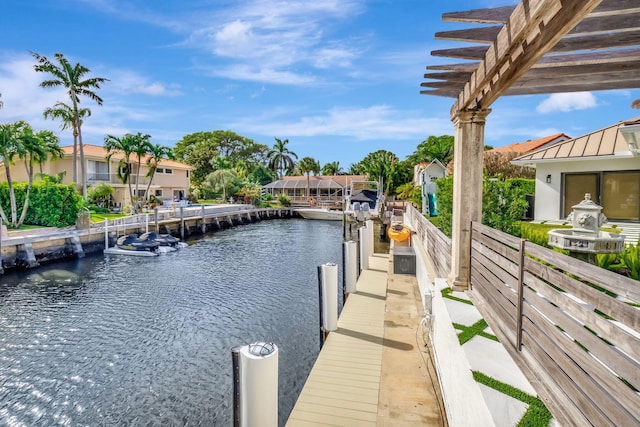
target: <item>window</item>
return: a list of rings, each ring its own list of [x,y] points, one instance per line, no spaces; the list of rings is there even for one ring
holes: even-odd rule
[[[156,173],[162,174],[164,173],[164,169],[162,168],[157,168],[156,171]]]
[[[166,168],[164,170],[165,175],[166,174],[171,174],[173,173],[172,169]]]
[[[87,166],[88,164],[87,179],[90,181],[109,181],[109,166],[107,162],[89,160]]]
[[[186,173],[186,177],[189,178],[189,170],[187,170]]]
[[[156,189],[155,192],[155,196],[161,198],[162,198],[163,194],[163,190],[161,189]]]

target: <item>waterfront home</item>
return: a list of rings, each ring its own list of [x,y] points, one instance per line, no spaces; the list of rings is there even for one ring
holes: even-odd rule
[[[114,207],[126,206],[131,204],[128,187],[118,177],[117,171],[118,163],[122,158],[122,153],[115,153],[108,162],[106,159],[107,153],[104,147],[87,144],[83,144],[87,182],[87,187],[99,183],[105,183],[114,187],[113,202]],[[159,199],[169,201],[186,199],[190,186],[190,172],[195,168],[186,164],[171,160],[161,160],[149,188],[150,194],[155,196]],[[63,185],[73,182],[73,146],[62,146],[63,155],[62,159],[48,160],[42,164],[42,173],[54,176],[62,172],[66,172],[62,180]],[[137,171],[137,158],[134,154],[133,170],[130,177],[134,191],[137,182],[138,197],[142,197],[149,183],[149,179],[146,175],[148,171],[146,163],[148,156],[141,158],[140,172]],[[12,180],[17,181],[26,181],[28,178],[25,170],[19,162],[11,168]],[[0,163],[0,182],[7,180],[4,171],[4,163]],[[78,180],[81,176],[80,159],[78,153]]]
[[[264,191],[276,198],[280,195],[286,195],[291,201],[292,205],[302,206],[315,205],[332,205],[341,207],[345,196],[352,182],[357,181],[365,181],[366,177],[362,175],[335,175],[333,176],[285,176],[281,179],[268,184],[262,187]]]
[[[564,219],[572,211],[572,207],[584,199],[585,193],[591,193],[591,199],[603,207],[603,212],[609,220],[640,222],[640,116],[627,121],[623,121],[578,137],[540,148],[513,160],[513,164],[534,166],[536,170],[536,181],[535,220],[553,220]]]

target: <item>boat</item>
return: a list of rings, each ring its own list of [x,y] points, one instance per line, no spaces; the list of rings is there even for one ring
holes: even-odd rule
[[[320,207],[316,208],[298,208],[294,210],[305,219],[324,220],[341,221],[344,215],[344,211]]]
[[[143,237],[136,234],[131,234],[119,237],[116,242],[116,247],[123,250],[134,251],[157,252],[160,245],[160,243],[148,233],[144,233]]]
[[[345,202],[347,218],[351,220],[362,221],[378,217],[384,203],[384,197],[381,190],[382,186],[377,181],[352,181],[345,197]]]
[[[187,244],[183,242],[179,239],[175,237],[170,234],[159,234],[154,231],[141,234],[138,239],[146,240],[150,240],[158,242],[160,251],[166,248],[169,248],[177,250],[178,248],[187,246]]]

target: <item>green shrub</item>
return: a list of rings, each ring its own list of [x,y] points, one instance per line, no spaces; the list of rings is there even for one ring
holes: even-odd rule
[[[73,184],[65,185],[42,182],[34,182],[31,189],[29,199],[29,205],[24,223],[34,225],[57,227],[63,227],[75,224],[77,219],[78,213],[83,204],[83,200],[76,190]],[[27,182],[16,182],[14,186],[18,212],[19,216],[24,205],[27,186]],[[0,202],[7,216],[11,214],[8,185],[7,183],[0,183]]]
[[[113,195],[115,191],[114,187],[106,183],[98,183],[90,186],[87,190],[87,197],[89,202],[96,205],[105,207],[109,206]]]
[[[278,195],[278,201],[281,205],[285,207],[289,207],[291,204],[291,202],[289,197],[283,194],[279,194],[281,195]]]
[[[625,269],[628,276],[636,280],[640,280],[640,246],[631,245],[627,245],[623,251],[619,255],[621,262],[621,267]]]

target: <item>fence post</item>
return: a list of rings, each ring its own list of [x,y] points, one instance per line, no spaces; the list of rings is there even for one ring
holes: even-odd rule
[[[521,352],[522,342],[522,333],[523,301],[523,282],[524,270],[525,248],[526,239],[521,239],[519,247],[518,284],[517,318],[516,345],[516,350]]]
[[[471,270],[472,266],[471,265],[472,255],[473,233],[473,221],[470,222],[469,233],[469,248],[467,256],[467,284],[468,288],[471,292],[472,289],[471,280]]]

